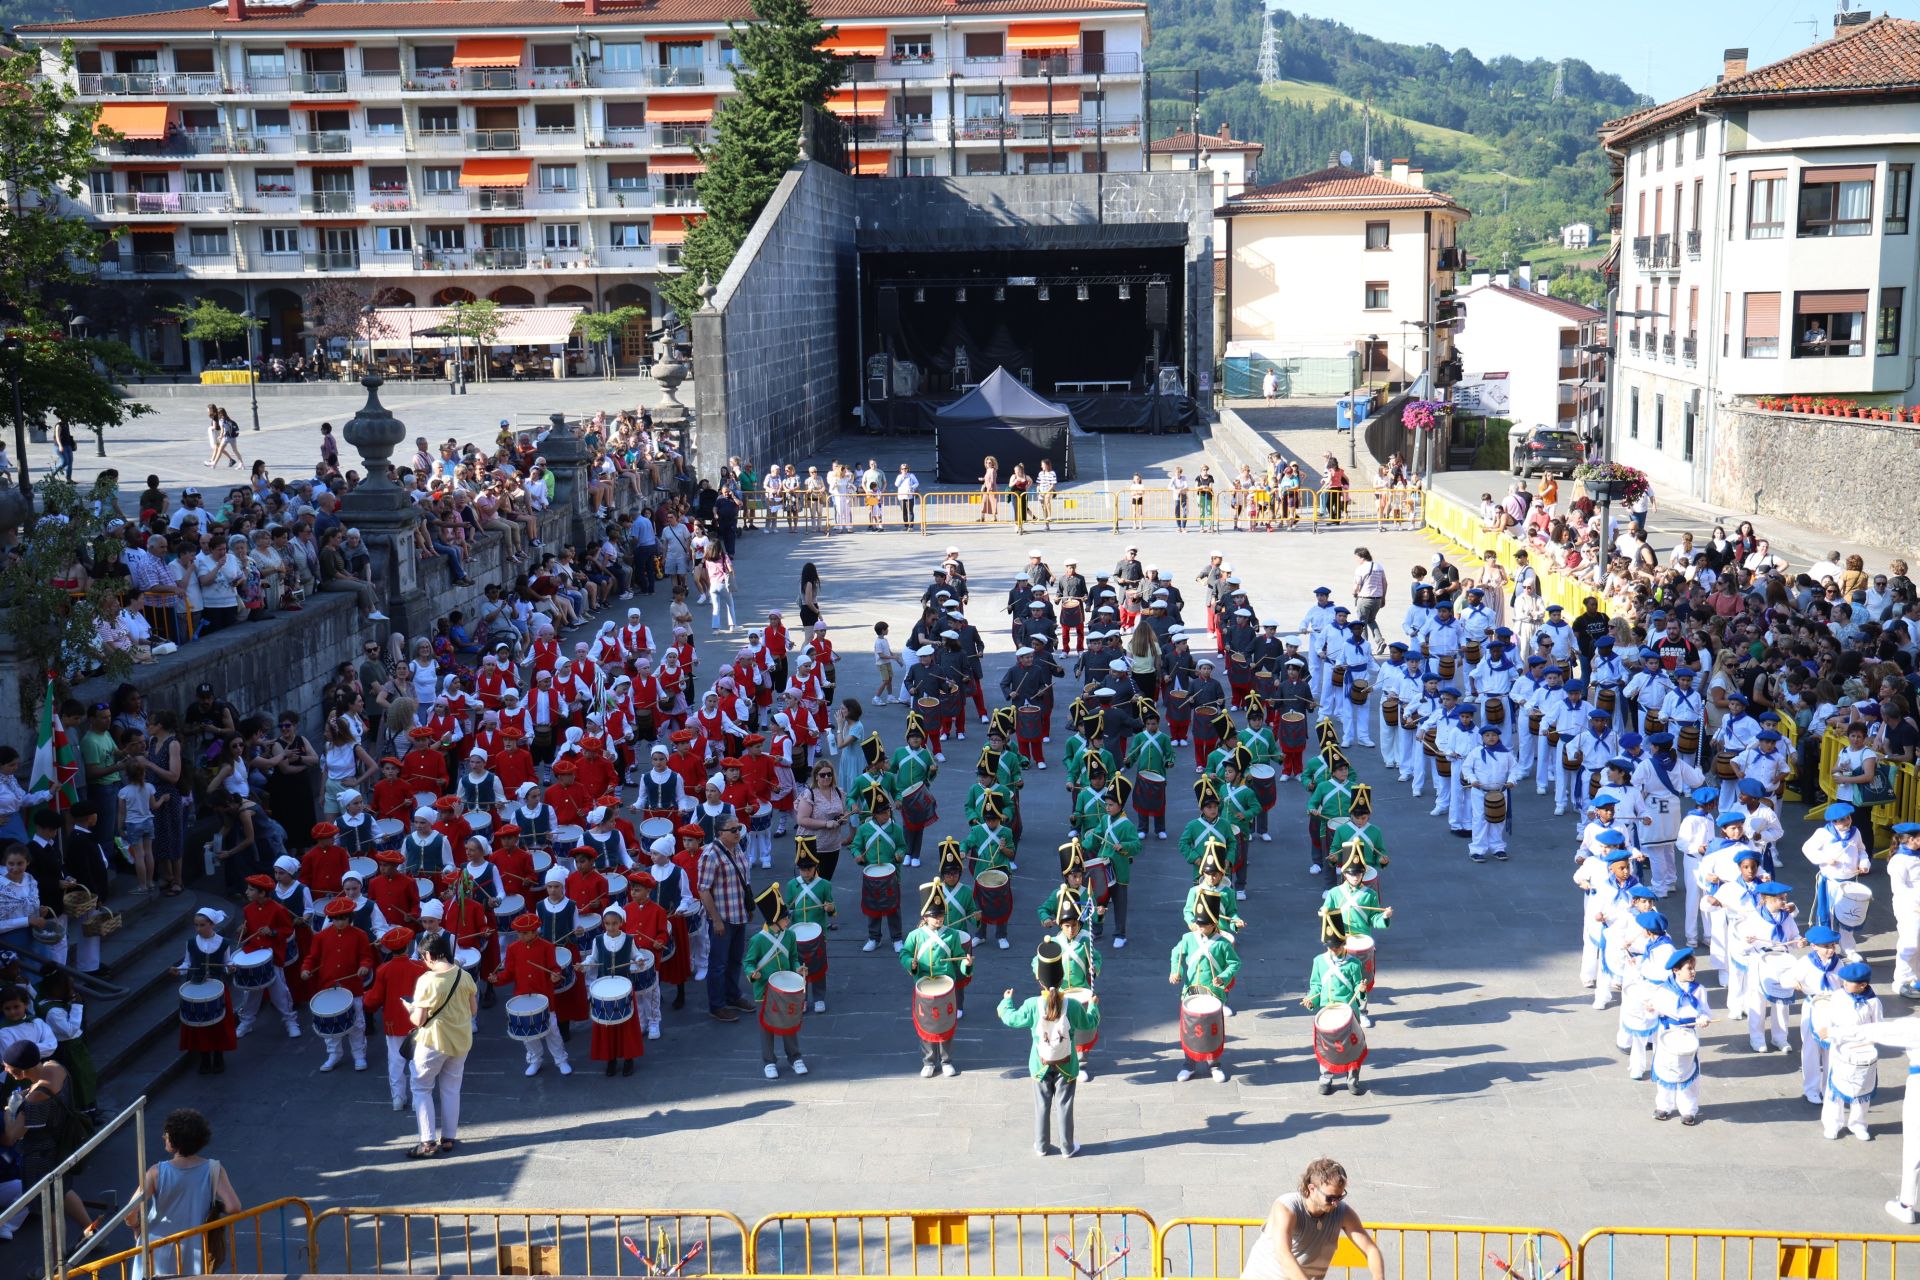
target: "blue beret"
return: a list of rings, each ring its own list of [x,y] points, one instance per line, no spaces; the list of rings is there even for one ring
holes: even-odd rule
[[[1617,806],[1620,802],[1620,797],[1613,792],[1604,790],[1596,795],[1590,802],[1590,807],[1596,808]],[[1603,843],[1612,843],[1604,838],[1607,834],[1618,835],[1618,832],[1603,833],[1601,839]]]
[[[1718,788],[1703,785],[1694,789],[1689,795],[1697,804],[1705,805],[1718,797]]]
[[[1738,701],[1744,704],[1749,701],[1748,697],[1743,693],[1736,691],[1730,691],[1725,695],[1729,701]]]
[[[1457,698],[1461,696],[1460,690],[1456,687],[1449,684],[1441,687],[1439,692],[1444,695],[1450,695]]]
[[[1633,732],[1628,732],[1621,735],[1619,741],[1622,749],[1628,749],[1642,745],[1643,740],[1640,734]]]
[[[1684,948],[1676,950],[1669,955],[1665,963],[1665,969],[1670,972],[1676,970],[1684,963],[1693,959],[1695,955],[1693,948]]]
[[[1894,835],[1905,835],[1920,834],[1920,823],[1910,822],[1902,822],[1894,825],[1891,829]]]
[[[1631,854],[1623,848],[1612,848],[1605,856],[1605,860],[1608,865],[1629,861]]]
[[[1611,648],[1615,646],[1615,639],[1611,636],[1602,636],[1596,642],[1596,647],[1603,648]]]
[[[1682,677],[1694,677],[1697,673],[1693,668],[1683,665],[1675,668],[1672,674],[1675,678]]]
[[[1668,926],[1667,921],[1663,915],[1656,911],[1643,911],[1636,914],[1635,921],[1644,929],[1653,933],[1665,933]]]
[[[1744,797],[1764,797],[1766,789],[1754,778],[1744,778],[1739,782],[1738,787],[1739,794]]]
[[[1324,586],[1315,588],[1313,594],[1318,595],[1328,595],[1332,594],[1330,589]]]
[[[1662,730],[1649,735],[1646,740],[1651,745],[1658,747],[1672,746],[1675,740],[1672,733]]]
[[[1666,611],[1657,609],[1650,614],[1650,619],[1664,619],[1667,615]]]
[[[1861,983],[1869,982],[1871,978],[1871,968],[1865,961],[1857,961],[1841,966],[1837,971],[1837,976],[1843,981]]]
[[[1659,895],[1649,886],[1635,884],[1629,889],[1628,894],[1630,898],[1640,900],[1657,900]]]
[[[1468,588],[1466,594],[1470,596],[1484,596],[1484,590],[1480,587],[1474,586]]]
[[[1639,656],[1643,659],[1648,659],[1657,660],[1660,656],[1658,650],[1652,647],[1642,646],[1639,651]]]
[[[1333,611],[1336,615],[1346,613],[1350,613],[1349,607],[1345,605],[1335,606]]]
[[[1451,601],[1443,599],[1437,602],[1435,606],[1436,611],[1451,611],[1453,607]]]
[[[1429,668],[1424,671],[1422,676],[1423,682],[1436,682],[1441,678],[1436,670]]]
[[[1777,712],[1772,710],[1766,710],[1759,714],[1756,718],[1763,723],[1772,722],[1778,722],[1781,718]]]
[[[1500,639],[1511,639],[1515,634],[1512,629],[1505,626],[1495,627],[1493,634]]]
[[[1757,741],[1770,742],[1777,742],[1783,740],[1783,735],[1776,731],[1771,729],[1767,729],[1762,731],[1757,737]]]
[[[1761,853],[1749,846],[1741,846],[1734,855],[1734,860],[1736,864],[1750,860],[1761,861]]]
[[[1549,663],[1541,674],[1546,675],[1558,675],[1565,674],[1564,669],[1557,665]],[[1541,655],[1536,655],[1534,660],[1542,660]]]
[[[1596,842],[1601,845],[1612,848],[1624,848],[1627,839],[1622,831],[1609,829],[1601,832],[1596,836]]]
[[[1476,711],[1476,707],[1470,701],[1459,706],[1454,713],[1454,718],[1463,724],[1472,719]]]
[[[1616,756],[1606,761],[1606,767],[1619,769],[1630,773],[1634,766],[1634,762],[1624,756]]]
[[[1722,810],[1715,819],[1715,827],[1732,824],[1742,825],[1746,822],[1747,816],[1744,812],[1733,810]]]
[[[1389,650],[1404,653],[1408,651],[1409,647],[1406,642],[1392,641],[1388,646]]]
[[[1612,713],[1596,708],[1589,713],[1589,720],[1600,720],[1605,721],[1611,718]]]
[[[1546,664],[1546,660],[1543,655],[1534,654],[1527,657],[1527,664],[1529,667]]]
[[[1855,812],[1855,808],[1851,803],[1844,801],[1835,801],[1826,806],[1825,817],[1829,820],[1834,820],[1852,817]]]
[[[1837,945],[1840,941],[1840,936],[1837,931],[1826,926],[1813,926],[1806,930],[1803,936],[1810,945]]]
[[[1775,881],[1768,881],[1758,886],[1758,892],[1763,896],[1790,897],[1794,891],[1792,887]]]
[[[1568,693],[1584,692],[1587,686],[1585,681],[1577,678],[1566,681],[1564,688]]]

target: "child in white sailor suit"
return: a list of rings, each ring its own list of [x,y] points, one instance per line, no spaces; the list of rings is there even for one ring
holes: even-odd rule
[[[1590,673],[1590,684],[1594,692],[1594,701],[1598,703],[1601,689],[1613,689],[1615,696],[1615,711],[1608,714],[1611,721],[1620,711],[1619,700],[1628,678],[1627,668],[1615,651],[1615,641],[1611,635],[1602,635],[1597,640]],[[1623,718],[1612,722],[1611,728],[1616,735],[1624,729],[1638,729],[1637,725],[1626,724]]]
[[[1399,763],[1399,780],[1411,782],[1411,795],[1417,799],[1421,796],[1428,771],[1420,736],[1421,732],[1437,722],[1442,713],[1438,693],[1438,676],[1429,670],[1416,676],[1410,673],[1415,664],[1409,661],[1409,682],[1419,690],[1411,700],[1403,700],[1401,711],[1402,723],[1402,754]]]
[[[1518,667],[1507,697],[1513,740],[1512,744],[1518,766],[1516,781],[1531,775],[1534,768],[1537,738],[1529,729],[1527,708],[1544,683],[1541,674],[1547,661],[1537,654],[1526,658],[1525,665]]]
[[[1860,1141],[1870,1141],[1872,1136],[1865,1120],[1877,1083],[1878,1065],[1866,1065],[1856,1060],[1852,1051],[1842,1045],[1846,1030],[1883,1022],[1883,1012],[1879,999],[1871,992],[1871,967],[1863,961],[1854,961],[1839,968],[1842,991],[1829,999],[1829,1040],[1833,1046],[1829,1051],[1821,1119],[1824,1136],[1830,1140],[1838,1139],[1843,1127]]]
[[[1840,991],[1838,971],[1846,961],[1858,958],[1842,956],[1837,930],[1817,925],[1807,929],[1803,936],[1809,947],[1796,961],[1791,977],[1796,990],[1804,996],[1800,1016],[1802,1088],[1803,1095],[1809,1103],[1820,1105],[1824,1098],[1829,1041],[1820,1037],[1812,1024],[1813,998]]]
[[[1584,699],[1586,684],[1577,678],[1566,682],[1556,718],[1543,720],[1543,728],[1557,728],[1558,746],[1551,752],[1555,807],[1554,816],[1564,816],[1570,806],[1577,818],[1585,801],[1586,763],[1581,740],[1595,710]],[[1574,752],[1582,752],[1580,767],[1569,767]]]
[[[1332,715],[1342,734],[1342,746],[1354,743],[1363,746],[1373,746],[1371,703],[1356,706],[1347,694],[1356,679],[1364,679],[1371,685],[1375,679],[1376,663],[1364,623],[1354,623],[1349,633],[1331,633],[1327,640],[1335,664],[1346,666],[1347,689],[1337,690],[1331,700]]]
[[[1434,791],[1434,804],[1429,816],[1451,818],[1452,798],[1456,780],[1451,776],[1442,776],[1439,771],[1440,759],[1459,754],[1453,748],[1453,739],[1460,725],[1459,691],[1453,685],[1447,684],[1440,687],[1441,700],[1434,718],[1429,723],[1435,728],[1434,745],[1436,756],[1421,762],[1421,768],[1429,772]]]
[[[1657,1025],[1652,1070],[1655,1087],[1654,1119],[1664,1121],[1679,1115],[1684,1125],[1691,1127],[1699,1122],[1699,1084],[1701,1057],[1697,1037],[1711,1020],[1710,995],[1696,980],[1696,955],[1690,948],[1672,951],[1666,958],[1666,980],[1654,988],[1653,999]],[[1696,1038],[1689,1053],[1667,1034],[1674,1031],[1690,1031]]]
[[[1840,886],[1848,884],[1871,868],[1871,862],[1854,821],[1855,807],[1847,801],[1834,801],[1825,808],[1826,823],[1810,835],[1803,845],[1802,854],[1818,869],[1812,922],[1834,927],[1841,935],[1843,948],[1852,949],[1854,944],[1851,928],[1833,914],[1833,900]]]
[[[1759,886],[1759,904],[1741,912],[1729,925],[1732,966],[1728,975],[1729,1007],[1736,1003],[1735,990],[1737,982],[1739,993],[1738,1002],[1746,1011],[1750,1047],[1756,1052],[1766,1052],[1770,1040],[1773,1049],[1784,1051],[1790,1047],[1787,1015],[1792,1002],[1793,989],[1781,982],[1772,992],[1765,987],[1765,955],[1790,953],[1800,934],[1789,901],[1791,888],[1769,880]]]
[[[1629,1078],[1635,1080],[1647,1079],[1649,1073],[1653,1039],[1659,1024],[1652,1005],[1655,989],[1667,978],[1666,961],[1677,947],[1669,935],[1666,917],[1655,910],[1644,910],[1635,915],[1634,924],[1639,931],[1639,937],[1627,945],[1631,975],[1623,987],[1616,1041],[1617,1046],[1629,1053]]]
[[[1665,896],[1681,881],[1681,867],[1677,852],[1678,836],[1688,814],[1689,793],[1702,787],[1703,781],[1697,769],[1679,760],[1672,750],[1672,735],[1663,731],[1648,736],[1649,752],[1635,764],[1630,781],[1641,811],[1650,821],[1641,827],[1641,844],[1649,856],[1654,887]],[[1686,932],[1692,933],[1697,906],[1696,890],[1688,873]],[[1704,837],[1711,834],[1711,827],[1703,827],[1696,833],[1703,838],[1699,848],[1704,849]]]
[[[1646,716],[1660,713],[1671,687],[1657,650],[1643,647],[1638,653],[1643,665],[1627,679],[1623,692],[1624,696],[1633,706],[1635,713],[1634,727],[1645,733]]]
[[[1579,752],[1581,763],[1579,770],[1571,773],[1568,779],[1568,802],[1575,816],[1576,831],[1581,827],[1583,802],[1587,797],[1596,793],[1595,780],[1606,783],[1605,771],[1609,760],[1618,757],[1617,737],[1610,728],[1611,718],[1588,702],[1583,724],[1572,735],[1573,750]],[[1630,844],[1636,842],[1630,834]]]
[[[1378,668],[1376,686],[1380,696],[1376,704],[1383,708],[1386,698],[1393,697],[1402,709],[1418,699],[1420,691],[1418,678],[1407,660],[1407,645],[1401,641],[1392,641],[1387,648],[1387,655]],[[1381,710],[1378,744],[1383,764],[1398,772],[1403,756],[1403,731],[1399,724],[1388,725]]]
[[[1542,682],[1531,697],[1527,706],[1519,711],[1518,718],[1530,726],[1534,711],[1540,712],[1540,726],[1533,755],[1536,794],[1542,796],[1547,794],[1561,768],[1561,755],[1558,726],[1567,701],[1562,668],[1549,662],[1540,669]],[[1548,743],[1550,733],[1553,737],[1553,744]]]
[[[1718,789],[1698,783],[1688,795],[1694,807],[1682,818],[1676,831],[1675,849],[1680,858],[1682,879],[1686,900],[1684,931],[1687,945],[1696,946],[1706,913],[1701,901],[1707,891],[1700,877],[1701,865],[1716,836],[1715,822]]]
[[[1685,726],[1692,725],[1701,738],[1700,746],[1705,747],[1704,734],[1700,732],[1704,716],[1704,703],[1701,695],[1693,687],[1695,672],[1691,667],[1679,666],[1671,674],[1673,685],[1659,711],[1665,723],[1676,735],[1676,741]],[[1698,746],[1693,753],[1681,752],[1697,763],[1699,750]]]
[[[1897,994],[1910,999],[1920,998],[1920,973],[1916,973],[1916,959],[1920,949],[1920,823],[1904,822],[1893,826],[1893,849],[1887,865],[1889,885],[1896,927],[1894,962],[1894,981]]]
[[[1595,989],[1594,1008],[1605,1008],[1614,982],[1604,964],[1605,925],[1614,917],[1631,915],[1637,910],[1630,892],[1634,882],[1623,835],[1610,829],[1598,834],[1597,844],[1606,851],[1593,857],[1582,850],[1572,880],[1583,892],[1581,931],[1580,979],[1583,987]]]
[[[1636,949],[1645,936],[1638,918],[1643,913],[1655,909],[1658,905],[1651,888],[1634,883],[1626,889],[1629,900],[1625,910],[1609,911],[1603,924],[1601,941],[1602,969],[1596,981],[1594,1008],[1605,1008],[1615,990],[1620,991],[1624,1006],[1628,990],[1638,978],[1638,957]],[[1621,1043],[1621,1048],[1630,1048],[1629,1044]]]
[[[1729,963],[1728,924],[1738,913],[1759,900],[1754,892],[1761,880],[1758,873],[1761,857],[1744,841],[1744,815],[1729,811],[1714,816],[1716,835],[1710,839],[1696,871],[1696,880],[1701,896],[1702,929],[1714,958],[1724,970]],[[1729,1016],[1737,1016],[1745,1010],[1729,999]]]
[[[1466,758],[1480,750],[1480,739],[1475,722],[1477,709],[1473,703],[1463,703],[1457,710],[1451,735],[1444,730],[1440,736],[1442,747],[1451,760],[1452,776],[1448,781],[1448,826],[1453,833],[1470,837],[1473,821],[1471,807],[1475,799],[1474,793],[1464,786],[1462,774]]]
[[[1729,751],[1737,759],[1753,745],[1762,729],[1761,723],[1748,714],[1748,701],[1745,695],[1736,690],[1726,692],[1728,711],[1710,737],[1712,749]],[[1722,808],[1733,808],[1738,795],[1738,783],[1740,776],[1736,768],[1735,778],[1720,780]]]
[[[1773,804],[1766,796],[1760,781],[1744,777],[1737,784],[1740,800],[1730,808],[1747,816],[1742,833],[1745,840],[1761,853],[1763,870],[1770,876],[1778,874],[1776,852],[1778,843],[1786,834]]]
[[[1471,806],[1472,832],[1468,852],[1471,860],[1482,861],[1489,855],[1502,862],[1507,859],[1507,821],[1491,822],[1486,815],[1486,799],[1495,793],[1507,797],[1511,815],[1511,790],[1516,772],[1514,754],[1502,742],[1500,724],[1484,724],[1478,729],[1480,745],[1465,755],[1459,777]]]
[[[1899,1165],[1900,1186],[1896,1197],[1885,1202],[1884,1211],[1899,1222],[1910,1225],[1920,1221],[1920,1019],[1901,1018],[1888,1022],[1877,1022],[1840,1028],[1833,1039],[1836,1047],[1854,1044],[1875,1044],[1892,1048],[1906,1055],[1909,1063],[1906,1074],[1907,1084],[1902,1103],[1902,1138]]]

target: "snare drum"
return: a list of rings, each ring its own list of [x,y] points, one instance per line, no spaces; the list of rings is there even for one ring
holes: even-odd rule
[[[438,885],[432,878],[424,876],[416,876],[415,881],[418,895],[422,903],[432,900],[436,897],[438,890]]]
[[[353,1014],[356,1001],[352,994],[340,988],[330,988],[314,995],[308,1005],[315,1033],[323,1037],[336,1037],[346,1035],[353,1027]]]
[[[536,878],[544,877],[545,872],[554,864],[551,854],[545,850],[535,849],[531,854],[532,867]]]
[[[354,857],[349,860],[349,872],[360,878],[363,887],[370,883],[379,870],[379,866],[371,857]]]
[[[394,847],[405,835],[405,824],[399,819],[374,819],[372,827],[376,843],[383,847]]]
[[[1032,742],[1040,741],[1044,737],[1046,713],[1043,707],[1035,705],[1024,705],[1016,709],[1015,717],[1016,727],[1016,737],[1021,740]]]
[[[1179,1030],[1181,1047],[1189,1059],[1202,1062],[1217,1062],[1224,1053],[1225,1034],[1224,1023],[1224,1006],[1218,998],[1204,993],[1193,993],[1183,997],[1180,1004]]]
[[[271,986],[276,970],[273,964],[273,953],[267,949],[257,949],[238,953],[233,957],[230,968],[230,975],[234,988],[242,990],[260,989]]]
[[[1364,1062],[1368,1052],[1365,1033],[1350,1005],[1340,1004],[1321,1009],[1313,1020],[1313,1050],[1321,1069],[1328,1074],[1341,1075],[1357,1070]]]
[[[1084,861],[1087,888],[1095,903],[1102,906],[1106,905],[1110,899],[1114,881],[1111,860],[1105,857],[1097,857]]]
[[[1092,1026],[1084,1029],[1076,1027],[1072,1032],[1076,1049],[1083,1053],[1097,1045],[1099,1038],[1099,1031],[1097,1022]],[[1061,993],[1064,998],[1071,1000],[1087,1009],[1091,1009],[1093,992],[1083,988],[1063,988]]]
[[[573,962],[574,954],[571,948],[558,945],[555,949],[555,957],[559,970],[559,976],[555,979],[554,994],[558,996],[571,990],[578,980],[578,974]]]
[[[511,934],[513,930],[513,920],[527,910],[524,898],[517,894],[507,894],[494,907],[497,927],[502,934]]]
[[[974,884],[975,898],[982,926],[996,926],[1004,924],[1010,919],[1013,908],[1013,890],[1007,873],[997,868],[979,872]]]
[[[1770,1000],[1786,1002],[1794,999],[1798,993],[1793,980],[1793,973],[1796,963],[1794,957],[1784,952],[1768,952],[1760,955],[1754,967],[1758,970],[1762,992]]]
[[[614,975],[596,978],[588,987],[590,1019],[595,1023],[607,1026],[616,1026],[635,1016],[633,984],[629,978]]]
[[[183,983],[179,988],[179,1020],[184,1026],[193,1027],[215,1026],[223,1022],[226,1015],[226,984],[216,979]],[[320,1027],[316,1019],[316,1031]]]
[[[797,972],[783,970],[768,975],[760,1011],[760,1022],[763,1029],[775,1036],[791,1036],[798,1033],[805,1007],[805,981]]]
[[[798,961],[806,968],[809,982],[816,983],[824,979],[828,971],[828,956],[823,927],[819,923],[807,922],[794,925],[792,930],[796,945]]]
[[[550,1002],[545,995],[514,996],[505,1002],[508,1037],[524,1042],[538,1041],[546,1036],[551,1024]]]
[[[937,819],[938,813],[936,800],[925,783],[915,783],[902,793],[899,807],[903,825],[910,830],[922,830],[932,825]]]
[[[620,873],[610,872],[606,874],[607,888],[607,897],[609,902],[625,906],[629,900],[629,883],[627,877]]]
[[[1377,947],[1375,938],[1365,935],[1350,935],[1346,941],[1346,949],[1349,955],[1362,962],[1365,983],[1364,988],[1369,993],[1373,990],[1376,979],[1376,969]]]
[[[637,833],[643,846],[650,849],[653,843],[659,839],[673,834],[674,824],[670,818],[655,817],[644,819],[639,825]]]
[[[898,870],[893,864],[867,866],[862,869],[861,909],[864,915],[877,919],[892,915],[900,909],[900,890]]]
[[[1490,825],[1503,825],[1507,817],[1508,799],[1504,789],[1483,791],[1483,809],[1486,822]]]
[[[1277,804],[1278,791],[1277,774],[1273,765],[1265,763],[1252,765],[1248,772],[1250,787],[1255,794],[1263,811],[1270,810]]]
[[[1865,924],[1873,893],[1870,887],[1855,880],[1830,884],[1829,895],[1833,919],[1840,927],[1850,930],[1859,929]]]
[[[1694,1030],[1684,1027],[1669,1027],[1657,1031],[1653,1038],[1654,1050],[1652,1072],[1658,1082],[1672,1086],[1682,1085],[1691,1081],[1698,1072],[1699,1037]]]
[[[944,1043],[950,1041],[957,1025],[956,983],[952,977],[939,976],[920,979],[915,983],[912,1019],[916,1030],[922,1040],[931,1043]]]
[[[457,966],[468,973],[475,981],[477,987],[482,985],[483,977],[480,971],[482,960],[482,953],[479,949],[467,947],[456,948],[454,960]]]
[[[637,950],[631,967],[633,975],[632,980],[636,993],[652,990],[658,984],[658,976],[655,958],[651,951]]]
[[[1140,770],[1137,775],[1132,797],[1134,810],[1143,816],[1164,815],[1166,807],[1166,781],[1164,775],[1150,770]]]
[[[492,814],[485,810],[472,810],[461,814],[472,832],[477,834],[484,831],[492,825]]]

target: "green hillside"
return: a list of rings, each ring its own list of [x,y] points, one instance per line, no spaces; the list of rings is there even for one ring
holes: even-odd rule
[[[1412,119],[1382,110],[1374,110],[1374,118],[1379,124],[1404,129],[1408,135],[1425,145],[1456,151],[1465,156],[1477,156],[1489,165],[1497,165],[1500,159],[1499,149],[1491,143],[1466,132]],[[1364,111],[1368,105],[1330,85],[1291,80],[1283,80],[1261,88],[1262,95],[1273,101],[1317,108],[1335,104],[1352,111]]]

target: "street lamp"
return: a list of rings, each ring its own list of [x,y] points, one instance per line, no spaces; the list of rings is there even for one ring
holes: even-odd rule
[[[8,333],[0,342],[0,349],[7,353],[7,372],[11,391],[16,452],[19,471],[19,490],[28,503],[27,510],[31,512],[31,489],[28,471],[24,407],[21,388],[25,354],[24,344],[17,334]]]
[[[1597,353],[1604,353],[1607,361],[1599,435],[1599,462],[1603,464],[1611,460],[1611,425],[1613,420],[1618,368],[1617,334],[1620,321],[1659,317],[1659,312],[1638,309],[1623,311],[1618,308],[1619,289],[1617,284],[1608,290],[1606,310],[1606,332],[1604,341],[1588,349]],[[1603,566],[1613,547],[1610,522],[1611,484],[1604,489],[1600,505],[1600,552]]]
[[[1370,417],[1373,409],[1372,364],[1379,341],[1378,334],[1369,334],[1367,338],[1366,359],[1366,387],[1367,391],[1366,416]],[[1355,414],[1349,435],[1349,470],[1357,468],[1357,437],[1362,419],[1361,415]]]
[[[252,420],[252,430],[256,433],[260,431],[257,392],[257,372],[254,345],[254,329],[257,318],[252,309],[249,308],[241,313],[245,326],[245,338],[247,346],[247,362],[248,382]]]

